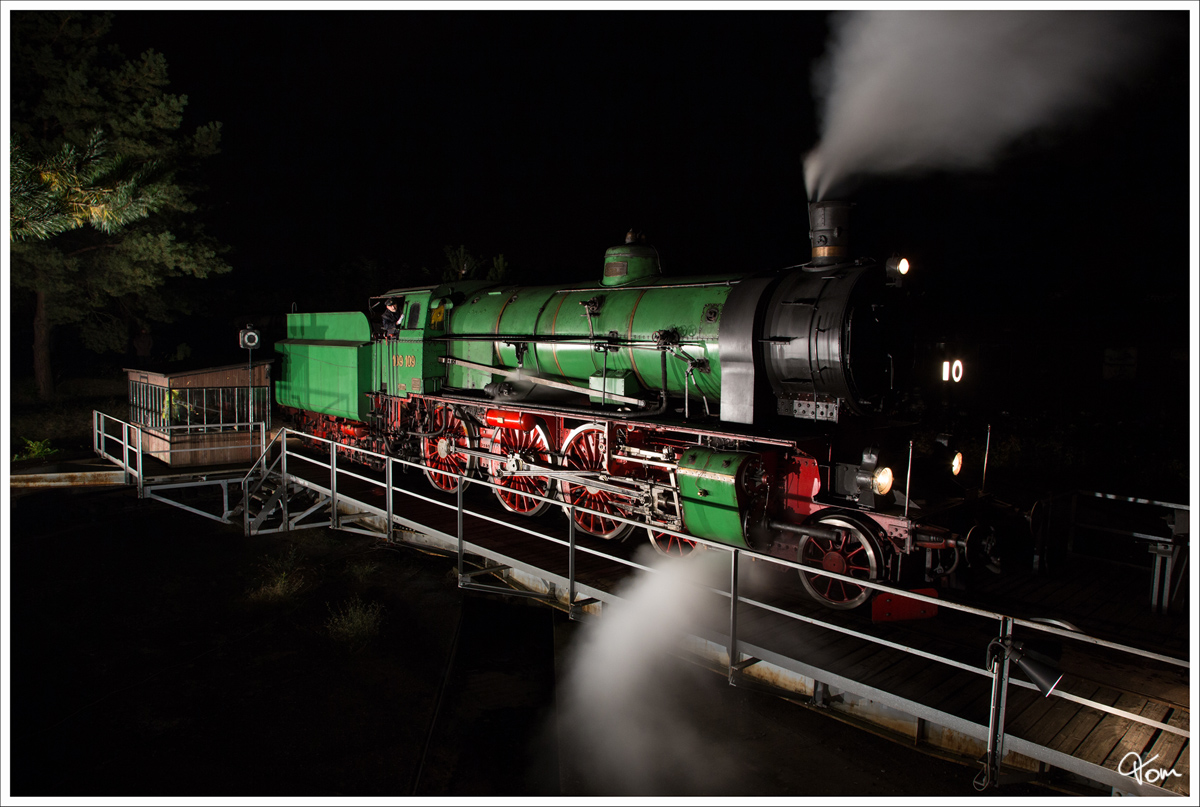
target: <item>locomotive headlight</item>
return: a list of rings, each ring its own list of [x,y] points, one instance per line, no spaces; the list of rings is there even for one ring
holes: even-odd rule
[[[961,452],[956,452],[953,457],[950,464],[951,471],[954,476],[959,475],[963,464],[963,456]]]
[[[898,255],[894,255],[888,259],[886,266],[888,273],[888,284],[894,286],[899,286],[901,281],[907,273],[911,266],[908,262],[908,258],[902,258]]]
[[[886,466],[876,470],[872,476],[871,483],[871,487],[874,493],[878,495],[885,495],[891,490],[894,480],[894,476],[891,468]]]

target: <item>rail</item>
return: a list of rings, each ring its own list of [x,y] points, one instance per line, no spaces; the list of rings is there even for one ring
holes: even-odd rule
[[[1038,685],[1009,676],[1010,652],[1001,652],[991,659],[992,644],[987,648],[988,666],[976,666],[752,599],[739,594],[739,564],[746,557],[949,609],[996,623],[994,644],[1002,648],[1018,647],[1015,628],[1100,647],[1190,670],[1190,662],[1062,628],[895,588],[665,529],[658,531],[731,554],[729,589],[704,588],[730,601],[728,620],[728,672],[731,684],[742,670],[760,660],[743,656],[737,630],[741,607],[756,608],[903,652],[990,679],[993,693],[986,736],[988,748],[983,787],[996,783],[1006,745],[1028,756],[1040,749],[1053,759],[1054,766],[1072,770],[1072,757],[1005,733],[1005,709],[1010,686],[1038,691]],[[483,519],[568,549],[568,606],[574,617],[584,602],[577,602],[576,556],[583,552],[643,572],[658,573],[654,568],[576,542],[575,513],[591,513],[619,522],[645,528],[642,522],[526,492],[521,495],[567,509],[569,529],[567,540],[466,508],[463,501],[464,480],[493,489],[502,487],[489,481],[439,469],[438,475],[456,479],[457,498],[453,504],[393,485],[394,467],[403,466],[423,471],[429,470],[421,464],[297,432],[299,438],[329,445],[328,463],[288,449],[284,440],[280,460],[286,481],[288,462],[308,462],[329,470],[333,527],[366,532],[349,524],[359,517],[338,515],[338,475],[383,487],[384,515],[389,532],[394,521],[394,493],[456,511],[459,586],[477,588],[464,568],[465,545],[464,516]],[[1190,730],[1055,688],[1045,696],[1059,698],[1190,740]],[[1094,764],[1078,760],[1072,771],[1112,786],[1115,790],[1150,795],[1177,795],[1167,790]],[[370,459],[383,468],[383,480],[339,465],[339,454],[345,454],[353,464],[364,467],[353,459]],[[479,571],[500,571],[498,567]]]

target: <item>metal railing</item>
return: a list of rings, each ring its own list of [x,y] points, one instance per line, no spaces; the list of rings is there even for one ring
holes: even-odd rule
[[[1044,573],[1047,569],[1047,558],[1056,550],[1047,543],[1052,524],[1056,519],[1066,519],[1066,554],[1075,556],[1086,555],[1108,563],[1130,565],[1136,568],[1144,568],[1145,564],[1134,559],[1125,550],[1123,559],[1090,553],[1079,547],[1079,531],[1119,536],[1131,540],[1125,545],[1130,551],[1138,545],[1146,549],[1150,557],[1151,577],[1150,607],[1153,612],[1167,613],[1174,607],[1180,595],[1185,591],[1190,535],[1190,505],[1091,491],[1073,490],[1038,500],[1032,507],[1029,516],[1035,539],[1034,573]],[[1141,519],[1148,525],[1154,518],[1153,510],[1159,510],[1157,517],[1165,526],[1156,526],[1169,534],[1117,526],[1110,522],[1100,523],[1082,518],[1080,504],[1110,504],[1120,507],[1130,505],[1123,510],[1126,523]],[[1055,514],[1056,503],[1065,500],[1067,504],[1065,515],[1061,507]],[[1129,513],[1140,510],[1151,514],[1132,518]]]
[[[178,479],[181,473],[177,472],[173,481],[161,480],[147,480],[145,460],[147,456],[162,456],[166,451],[146,449],[143,440],[145,427],[123,421],[94,409],[93,414],[93,450],[99,455],[119,465],[124,473],[126,483],[136,483],[139,498],[152,498],[226,524],[237,511],[230,503],[229,490],[229,479],[220,475],[204,474],[197,479]],[[200,486],[220,486],[222,497],[220,513],[215,514],[164,496],[165,491],[193,488]],[[225,425],[244,427],[244,433],[250,436],[250,442],[219,446],[221,450],[247,448],[253,451],[257,447],[259,456],[251,470],[263,460],[266,450],[266,424],[262,422]],[[173,447],[167,451],[171,454],[198,451],[213,451],[212,447],[186,449]],[[243,507],[247,500],[243,483]]]
[[[126,484],[135,479],[140,493],[143,486],[141,428],[113,417],[97,410],[93,410],[93,450],[99,455],[119,465],[124,473]],[[110,432],[110,428],[116,426],[119,430],[119,436]],[[117,453],[109,452],[111,446]]]
[[[1008,745],[1012,750],[1112,786],[1115,790],[1150,795],[1176,795],[1161,788],[1005,733],[1006,696],[1010,686],[1037,691],[1036,685],[1010,676],[1007,654],[1002,656],[990,669],[911,647],[741,595],[739,591],[739,567],[742,556],[918,601],[995,622],[997,640],[1013,641],[1015,628],[1104,648],[1190,670],[1190,662],[1062,628],[903,590],[681,533],[655,527],[657,532],[682,538],[731,555],[729,590],[704,587],[730,601],[728,624],[728,672],[731,682],[747,667],[761,660],[743,656],[738,631],[739,606],[758,608],[794,620],[853,637],[991,679],[993,695],[986,732],[981,738],[978,725],[958,719],[948,721],[988,743],[987,779],[992,783]],[[284,441],[280,463],[286,481],[288,460],[308,462],[330,471],[331,527],[366,532],[348,525],[370,513],[347,516],[338,512],[338,475],[383,487],[385,507],[377,513],[385,518],[389,534],[395,519],[392,494],[396,493],[455,511],[459,581],[461,587],[480,587],[470,581],[475,574],[505,570],[506,566],[488,567],[467,574],[464,567],[465,552],[464,517],[469,516],[498,524],[568,549],[568,607],[573,617],[592,600],[577,602],[576,556],[582,552],[643,572],[658,572],[653,568],[576,542],[576,513],[592,513],[610,520],[645,528],[646,523],[523,491],[521,496],[564,508],[568,515],[568,540],[466,508],[463,501],[464,482],[494,489],[503,487],[491,482],[319,438],[298,433],[307,440],[329,445],[329,463],[289,451]],[[393,469],[397,466],[434,471],[443,477],[458,479],[456,501],[450,503],[393,485]],[[1047,695],[1142,724],[1161,732],[1190,738],[1190,730],[1057,689]],[[384,469],[383,481],[338,465],[339,452],[351,457],[371,458]],[[897,705],[913,707],[915,702],[898,699]],[[943,717],[955,716],[929,709]]]

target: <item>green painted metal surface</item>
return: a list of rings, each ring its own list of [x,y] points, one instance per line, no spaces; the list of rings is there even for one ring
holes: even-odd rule
[[[370,325],[365,315],[360,312],[335,312],[331,313],[295,313],[287,315],[287,339],[330,341],[369,342],[371,338]]]
[[[462,298],[447,315],[447,335],[465,338],[450,343],[449,355],[472,362],[512,369],[518,368],[517,342],[527,341],[527,351],[521,360],[525,372],[575,384],[585,393],[590,390],[589,379],[598,372],[617,378],[624,371],[632,372],[637,384],[652,397],[663,385],[661,354],[653,342],[657,331],[675,331],[681,344],[667,355],[666,386],[671,395],[689,394],[698,401],[701,393],[711,402],[719,401],[721,384],[718,339],[721,309],[739,275],[696,278],[647,278],[630,288],[597,288],[594,283],[543,287],[438,288],[433,297],[458,295]],[[480,388],[494,380],[490,373],[451,367],[447,382],[450,387]],[[699,362],[691,382],[686,378],[690,360]],[[598,342],[613,346],[613,350],[597,350]]]
[[[609,248],[606,252],[601,282],[605,286],[622,286],[638,281],[645,282],[652,278],[661,276],[661,269],[657,250],[652,247],[640,244],[626,244]]]
[[[370,327],[365,315],[359,312],[289,314],[287,318],[287,339],[276,343],[275,350],[282,355],[283,369],[274,386],[278,404],[365,422],[370,412],[368,401],[364,394],[371,384],[371,356]]]
[[[749,503],[746,491],[746,475],[755,473],[758,460],[757,455],[738,452],[721,452],[695,445],[685,451],[680,459],[677,473],[683,510],[684,525],[688,532],[696,536],[748,549],[743,529],[743,517]]]
[[[395,292],[391,296],[399,302],[403,317],[395,338],[376,342],[373,348],[371,389],[385,391],[399,397],[406,397],[412,393],[434,393],[440,390],[446,375],[446,367],[439,359],[446,354],[446,344],[432,337],[440,336],[444,331],[446,303],[439,298],[431,299],[430,288]]]

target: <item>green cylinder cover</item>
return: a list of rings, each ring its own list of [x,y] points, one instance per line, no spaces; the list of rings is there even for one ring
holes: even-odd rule
[[[685,529],[695,536],[748,549],[744,528],[747,513],[756,513],[765,503],[760,455],[741,452],[724,452],[693,445],[685,450],[679,461],[677,474],[680,491]]]

